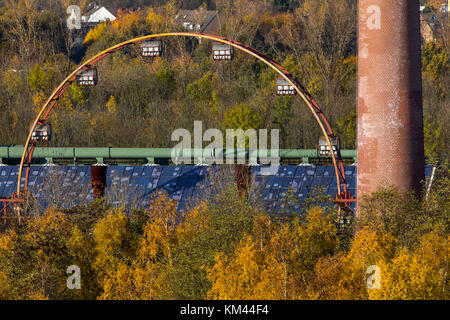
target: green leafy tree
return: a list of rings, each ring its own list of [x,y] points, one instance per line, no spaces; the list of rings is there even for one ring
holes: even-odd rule
[[[259,209],[252,207],[249,202],[239,196],[235,185],[226,184],[220,192],[214,196],[207,202],[206,207],[202,214],[205,224],[194,237],[180,245],[176,250],[174,257],[174,269],[170,272],[169,276],[171,280],[174,297],[178,299],[205,299],[207,293],[210,288],[211,284],[207,277],[206,270],[204,266],[209,267],[213,267],[215,254],[220,251],[228,255],[232,253],[243,237],[245,233],[252,229],[253,218],[259,214]]]
[[[155,76],[155,80],[158,94],[163,98],[168,98],[173,92],[175,88],[175,81],[174,72],[167,63],[163,63],[159,70],[156,72]]]
[[[130,226],[128,217],[120,210],[116,212],[111,212],[97,222],[93,231],[96,255],[93,265],[98,275],[99,283],[103,286],[106,280],[113,275],[121,263],[125,263],[130,262],[136,249],[136,235],[130,232]]]
[[[337,121],[338,130],[337,131],[341,141],[341,145],[343,148],[354,149],[356,148],[356,127],[357,119],[356,110],[352,109],[345,117]]]
[[[449,144],[447,144],[445,140],[444,130],[442,125],[438,120],[424,119],[424,145],[425,155],[428,161],[432,163],[443,160],[449,155],[445,152],[449,149],[445,147]]]
[[[257,129],[261,128],[263,124],[263,120],[261,114],[257,112],[251,108],[247,105],[242,103],[243,104],[236,104],[233,108],[228,110],[225,114],[225,118],[223,124],[224,128],[231,129],[241,129],[245,131],[249,129]]]
[[[292,101],[292,97],[281,97],[276,100],[275,106],[274,104],[273,109],[273,115],[274,123],[279,126],[282,139],[283,143],[286,144],[288,136],[288,132],[289,122],[292,117],[291,109]]]
[[[448,72],[450,64],[448,56],[446,52],[442,47],[435,43],[430,42],[423,45],[422,50],[422,68],[425,74],[440,91],[441,95],[447,95],[448,88],[445,87],[448,82],[444,80],[447,75],[448,77]]]
[[[199,103],[211,100],[212,87],[211,82],[213,77],[211,73],[207,72],[199,79],[187,85],[186,92],[188,95],[194,102]]]

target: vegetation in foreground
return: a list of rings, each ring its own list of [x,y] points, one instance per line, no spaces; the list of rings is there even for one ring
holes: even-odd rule
[[[335,210],[330,207],[320,207],[314,199],[306,202],[304,212],[291,214],[288,219],[271,216],[247,198],[239,197],[234,185],[225,186],[221,192],[207,201],[199,203],[180,215],[176,211],[176,202],[163,193],[156,194],[149,208],[125,213],[125,208],[111,208],[103,198],[84,206],[64,210],[53,207],[38,215],[28,216],[20,226],[12,217],[8,217],[6,230],[0,234],[0,299],[449,299],[448,283],[449,231],[449,171],[443,169],[426,200],[420,201],[410,194],[402,194],[391,187],[384,187],[363,201],[356,234],[352,223],[345,229],[338,229]],[[81,290],[69,290],[65,284],[69,276],[65,271],[73,264],[81,268]],[[375,264],[381,269],[381,289],[368,290],[366,268]]]

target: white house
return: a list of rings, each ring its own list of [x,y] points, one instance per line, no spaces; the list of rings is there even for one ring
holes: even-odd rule
[[[108,21],[106,20],[112,21],[116,20],[116,17],[109,11],[104,7],[100,7],[97,5],[92,5],[94,6],[90,9],[88,11],[82,18],[82,22],[91,24],[93,23],[97,24],[101,22]]]
[[[102,7],[89,16],[89,18],[87,22],[93,23],[97,23],[106,21],[108,20],[112,21],[116,20],[116,17],[108,11],[105,7]]]

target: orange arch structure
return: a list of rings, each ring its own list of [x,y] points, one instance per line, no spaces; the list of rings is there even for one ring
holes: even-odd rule
[[[31,141],[32,134],[36,126],[39,121],[46,120],[56,103],[65,91],[76,79],[76,75],[79,71],[90,67],[105,57],[121,49],[136,43],[149,39],[156,39],[173,36],[192,37],[208,39],[227,44],[244,52],[256,58],[271,68],[295,88],[296,91],[306,104],[315,118],[327,142],[329,149],[333,150],[330,139],[334,134],[324,114],[319,106],[312,96],[303,85],[298,82],[289,72],[280,65],[259,51],[241,43],[215,35],[201,33],[183,32],[171,32],[148,35],[136,38],[120,43],[101,52],[86,61],[80,65],[66,78],[61,83],[53,92],[40,110],[35,119],[28,134],[21,159],[17,185],[17,193],[13,194],[13,198],[18,199],[22,197],[23,191],[27,189],[28,185],[28,178],[32,156],[36,142]],[[332,159],[335,170],[338,193],[335,198],[336,203],[338,203],[340,208],[353,211],[350,206],[350,202],[354,201],[347,189],[346,177],[342,159],[338,150],[337,155],[331,152]],[[24,190],[21,190],[22,169],[26,167]]]

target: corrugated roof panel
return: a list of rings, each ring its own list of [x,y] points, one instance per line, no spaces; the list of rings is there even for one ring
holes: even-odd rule
[[[220,178],[222,167],[218,166],[188,165],[184,166],[109,166],[107,173],[108,186],[121,192],[121,187],[126,192],[129,203],[135,202],[142,206],[142,201],[148,201],[157,188],[166,190],[172,198],[182,201],[183,205],[196,199],[201,199],[217,188],[210,188],[213,182]],[[254,189],[261,192],[260,199],[268,202],[273,210],[286,210],[273,201],[285,199],[291,189],[300,205],[313,192],[321,188],[332,197],[337,193],[334,166],[290,165],[288,166],[281,166],[274,172],[262,169],[270,166],[251,166],[252,179],[255,183]],[[65,192],[69,195],[83,188],[90,191],[89,199],[93,198],[90,182],[90,171],[89,166],[32,166],[29,183],[30,190],[43,201],[49,189],[47,176],[49,173],[54,174]],[[18,166],[13,166],[0,167],[0,196],[10,196],[16,189]],[[349,190],[354,196],[356,193],[356,166],[344,166]],[[426,166],[426,173],[428,179],[431,173],[432,166]],[[80,194],[79,201],[86,201],[86,195]],[[21,182],[23,186],[25,179],[24,175]],[[215,179],[209,179],[211,174]]]
[[[301,177],[305,175],[306,175],[306,170],[308,166],[302,165],[298,165],[296,171],[295,176],[297,177]]]
[[[182,167],[180,165],[176,165],[174,166],[163,166],[161,174],[161,176],[167,177],[180,176],[182,171]]]
[[[289,165],[285,166],[280,166],[277,175],[283,177],[294,177],[296,172],[297,166],[293,165]]]

